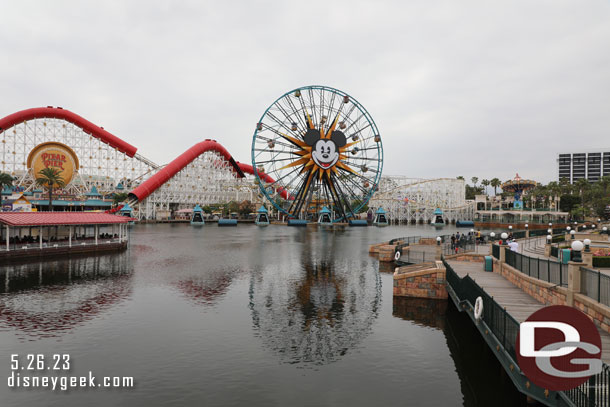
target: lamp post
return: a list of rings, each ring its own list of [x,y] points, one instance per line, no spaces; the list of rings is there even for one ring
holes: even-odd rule
[[[493,243],[495,240],[495,233],[493,232],[492,231],[489,235]]]
[[[526,242],[529,246],[529,239],[530,235],[529,231],[528,227],[529,229],[529,224],[527,223],[524,224],[525,228],[526,234],[525,238],[526,236]]]
[[[505,232],[503,232],[500,237],[503,242],[503,243],[500,244],[506,244],[506,240],[508,239],[508,234]]]
[[[552,234],[551,236],[550,234],[546,236],[545,255],[547,258],[550,257],[552,240]]]
[[[439,236],[437,236],[436,239],[437,244],[436,251],[436,260],[441,260],[442,256],[442,251],[441,244],[442,238]]]
[[[573,240],[575,239],[575,232],[576,234],[575,230],[571,230],[570,233],[572,241]]]
[[[603,227],[602,230],[603,234],[607,234],[608,230],[608,229],[607,227]]]
[[[582,258],[581,253],[583,249],[584,244],[580,241],[576,240],[576,241],[572,242],[571,246],[573,255],[572,256],[572,261],[580,263],[582,262]]]
[[[584,246],[584,251],[586,252],[590,252],[591,239],[585,239],[583,240]]]

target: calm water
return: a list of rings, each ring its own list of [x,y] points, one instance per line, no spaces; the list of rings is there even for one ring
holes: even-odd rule
[[[346,228],[332,231],[304,228],[239,226],[235,228],[193,227],[186,225],[137,225],[131,231],[131,247],[124,253],[97,257],[0,267],[0,397],[0,406],[221,406],[240,405],[265,406],[367,406],[376,405],[451,406],[524,405],[523,401],[466,318],[445,301],[392,299],[392,274],[379,268],[378,262],[367,255],[369,244],[393,237],[412,235],[433,236],[438,232],[428,227]],[[73,375],[133,376],[137,385],[132,389],[75,389],[65,392],[36,389],[9,389],[10,355],[70,353]]]

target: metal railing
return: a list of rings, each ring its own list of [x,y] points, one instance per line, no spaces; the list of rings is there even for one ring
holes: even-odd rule
[[[512,267],[529,276],[554,284],[561,286],[567,286],[568,280],[568,266],[557,261],[526,256],[522,254],[509,250],[505,250],[505,262]]]
[[[501,258],[500,257],[500,246],[495,244],[492,244],[492,256],[497,259]]]
[[[483,314],[482,318],[491,330],[506,351],[516,364],[517,357],[515,348],[517,335],[519,331],[519,323],[501,306],[491,297],[468,275],[461,279],[448,263],[443,258],[443,263],[446,269],[446,278],[449,285],[460,300],[467,300],[473,307],[477,297],[481,297],[483,301]]]
[[[580,267],[581,275],[581,288],[580,292],[592,299],[607,306],[610,306],[610,276],[595,270],[584,267]]]
[[[463,253],[470,252],[475,252],[477,245],[474,239],[469,239],[453,244],[450,242],[444,243],[442,249],[442,255],[450,255]]]
[[[398,266],[404,265],[417,264],[427,262],[435,261],[435,254],[423,251],[416,251],[406,250],[401,256],[399,260],[395,261]]]
[[[446,269],[446,276],[447,282],[460,301],[468,301],[470,307],[473,307],[477,297],[481,297],[483,301],[483,313],[482,318],[503,348],[504,352],[508,354],[514,364],[518,366],[516,354],[516,340],[519,329],[519,322],[508,313],[505,308],[500,305],[491,297],[473,280],[467,275],[461,279],[448,263],[443,258],[443,263]],[[563,392],[568,399],[577,407],[610,407],[610,366],[604,363],[602,368],[602,372],[592,377],[585,383],[573,389]]]
[[[399,241],[401,241],[406,244],[414,244],[419,243],[420,239],[421,241],[421,236],[410,236],[406,237],[400,237],[392,239],[389,242],[390,245],[392,245]]]
[[[39,241],[23,243],[10,243],[8,251],[18,251],[31,250],[48,249],[68,247],[78,247],[85,246],[102,245],[112,243],[121,243],[122,241],[126,241],[126,238],[121,239],[117,237],[113,237],[111,238],[98,238],[97,244],[94,238],[90,238],[68,241],[69,240],[46,241],[41,245]],[[0,251],[7,251],[5,245],[0,245]]]
[[[564,394],[578,407],[610,407],[610,366],[604,363],[602,368],[602,372],[592,377],[585,383],[571,390],[564,391]]]
[[[555,246],[551,246],[550,255],[552,257],[558,258],[559,256],[559,247]]]

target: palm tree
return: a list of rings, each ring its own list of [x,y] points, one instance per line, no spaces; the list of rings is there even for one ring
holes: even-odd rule
[[[575,184],[576,190],[579,192],[581,200],[581,207],[585,210],[584,202],[584,198],[585,192],[589,190],[591,186],[588,180],[584,178],[580,179],[578,179]],[[586,213],[583,215],[586,216]]]
[[[501,182],[498,178],[494,178],[490,180],[490,184],[494,189],[494,195],[497,195],[497,188],[500,187],[501,183]]]
[[[485,188],[485,194],[487,194],[487,188],[488,188],[490,184],[490,180],[486,179],[483,179],[481,182],[481,183]]]
[[[475,176],[476,177],[472,177],[471,180],[475,188],[476,188],[476,185],[479,179],[479,178]]]
[[[2,197],[1,193],[5,186],[11,186],[14,180],[12,176],[7,173],[0,173],[0,212],[2,209]]]
[[[49,211],[52,211],[53,208],[52,203],[52,195],[54,186],[56,185],[61,188],[65,187],[65,183],[61,175],[61,171],[51,167],[47,167],[39,171],[39,177],[34,181],[39,185],[48,187],[49,199]]]

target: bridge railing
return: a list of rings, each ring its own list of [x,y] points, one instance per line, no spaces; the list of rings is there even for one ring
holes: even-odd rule
[[[553,260],[527,256],[510,250],[505,250],[505,260],[508,265],[531,277],[561,286],[567,286],[568,282],[568,265]]]
[[[500,246],[496,244],[492,244],[492,256],[497,259],[501,258],[500,257]]]
[[[515,348],[516,340],[519,329],[519,323],[501,306],[490,296],[468,275],[461,279],[449,264],[443,258],[443,263],[446,269],[446,276],[447,282],[460,300],[467,300],[473,307],[477,297],[481,297],[483,301],[483,319],[506,351],[516,364],[516,352]]]
[[[467,301],[469,307],[474,307],[476,298],[480,296],[483,301],[483,313],[482,318],[503,348],[504,352],[509,355],[513,364],[518,367],[516,352],[516,341],[519,330],[519,322],[482,289],[477,283],[468,276],[460,278],[443,257],[443,263],[446,269],[446,275],[447,283],[455,293],[460,301]],[[571,390],[563,392],[575,407],[610,407],[610,366],[604,363],[602,367],[602,372],[592,377],[586,382]]]
[[[607,306],[610,306],[610,276],[601,272],[584,267],[580,267],[581,275],[581,293],[589,297],[594,300]]]

